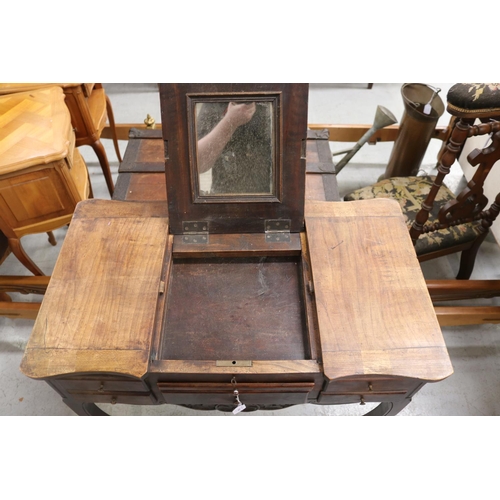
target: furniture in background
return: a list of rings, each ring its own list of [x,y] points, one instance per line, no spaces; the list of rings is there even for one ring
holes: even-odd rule
[[[29,91],[56,85],[62,88],[66,97],[65,101],[70,113],[76,140],[76,147],[88,145],[93,149],[99,160],[106,182],[111,197],[114,190],[114,184],[107,155],[104,147],[100,140],[102,132],[108,120],[115,150],[118,160],[122,161],[117,138],[112,105],[101,83],[57,83],[51,84],[29,83],[1,83],[0,88],[0,95]]]
[[[344,197],[345,201],[363,200],[378,198],[391,198],[398,201],[406,218],[419,260],[424,261],[457,252],[462,252],[460,266],[456,279],[468,279],[472,273],[477,252],[500,210],[500,193],[487,209],[488,201],[483,192],[483,187],[489,172],[500,157],[500,122],[493,119],[500,117],[500,91],[483,92],[477,97],[469,92],[472,84],[456,84],[450,89],[447,97],[448,103],[447,109],[456,119],[439,159],[437,176],[424,176],[394,177],[380,181],[373,185],[353,191]],[[469,154],[468,160],[477,170],[465,189],[456,196],[442,182],[460,153],[467,138],[474,136],[491,134],[492,140],[483,150],[476,149]],[[483,122],[475,125],[476,120]]]
[[[57,244],[51,231],[69,223],[77,203],[88,198],[91,193],[87,169],[84,161],[75,145],[75,135],[72,129],[69,111],[64,102],[64,95],[61,87],[47,87],[42,89],[0,96],[0,230],[7,239],[10,250],[25,267],[35,275],[44,274],[25,252],[21,244],[21,238],[28,234],[48,232],[51,245]]]

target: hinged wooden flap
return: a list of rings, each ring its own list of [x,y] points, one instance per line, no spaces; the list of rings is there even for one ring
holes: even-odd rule
[[[398,204],[394,200],[379,199],[353,202],[307,202],[305,215],[307,239],[310,255],[325,375],[330,380],[341,377],[367,374],[397,375],[431,381],[443,379],[453,372],[443,338],[410,237]]]
[[[182,234],[182,220],[206,221],[210,234],[223,233],[262,233],[264,221],[271,219],[291,219],[291,232],[303,231],[308,84],[160,84],[160,98],[165,157],[165,169],[171,233]]]
[[[119,373],[140,377],[147,372],[158,299],[161,292],[162,268],[168,230],[165,203],[141,203],[98,200],[90,200],[79,203],[63,244],[23,359],[21,370],[33,379],[79,372],[106,372]]]

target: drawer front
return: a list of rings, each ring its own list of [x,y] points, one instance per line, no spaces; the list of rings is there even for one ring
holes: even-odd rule
[[[330,382],[323,392],[330,394],[359,394],[392,392],[405,393],[412,391],[418,387],[421,383],[420,381],[413,379],[397,377],[366,377],[360,378],[356,377],[336,380]]]
[[[171,383],[159,382],[158,387],[166,403],[173,404],[233,405],[237,399],[234,392],[236,388],[241,402],[246,405],[301,404],[307,403],[308,396],[314,387],[314,382],[294,383],[244,383],[235,385],[224,383]]]
[[[318,404],[330,405],[343,404],[349,404],[358,403],[356,404],[369,403],[394,402],[403,400],[407,397],[407,393],[376,393],[354,394],[329,394],[321,393],[318,399]]]
[[[127,404],[148,405],[155,404],[156,400],[152,394],[139,392],[101,392],[84,391],[78,392],[71,393],[71,398],[77,401],[83,402],[120,404]]]
[[[71,394],[75,392],[89,391],[98,393],[107,392],[149,392],[148,386],[141,380],[122,380],[90,379],[81,379],[77,380],[71,380],[57,381],[63,390]]]

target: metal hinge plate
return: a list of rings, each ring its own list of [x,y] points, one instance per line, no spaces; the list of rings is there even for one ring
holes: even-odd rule
[[[275,219],[271,220],[265,220],[265,234],[266,242],[290,242],[291,238],[290,234],[291,220],[287,219]]]
[[[208,223],[204,221],[184,221],[182,224],[183,233],[182,238],[182,242],[188,244],[206,244],[209,242]]]

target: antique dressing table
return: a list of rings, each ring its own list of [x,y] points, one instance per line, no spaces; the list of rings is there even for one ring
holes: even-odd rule
[[[240,411],[282,408],[298,404],[336,404],[380,402],[371,415],[397,414],[423,385],[449,377],[453,370],[418,261],[397,203],[386,199],[345,203],[325,201],[337,197],[327,163],[313,157],[306,180],[306,159],[319,151],[312,137],[307,141],[307,84],[210,85],[204,84],[160,85],[163,142],[157,132],[130,142],[112,201],[92,200],[79,203],[67,234],[22,361],[21,370],[29,377],[47,381],[78,415],[103,415],[96,403],[153,405],[167,403],[203,410]],[[247,179],[259,150],[258,183]],[[229,133],[219,142],[216,131],[229,124]],[[149,163],[149,172],[133,171],[139,163]],[[135,162],[127,163],[127,154],[136,154]],[[149,201],[143,201],[141,193],[150,192]],[[158,151],[162,151],[165,161],[158,161]]]

